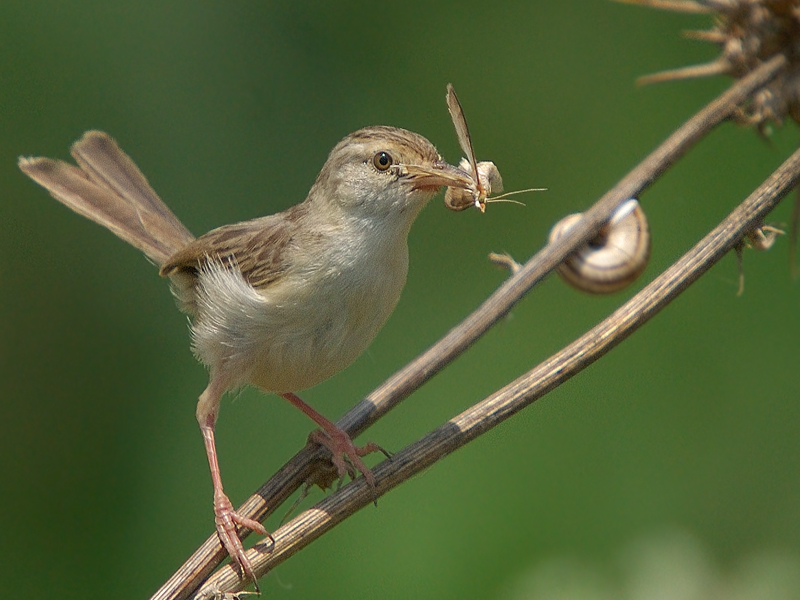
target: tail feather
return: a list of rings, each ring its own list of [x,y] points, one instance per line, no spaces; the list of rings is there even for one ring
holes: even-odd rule
[[[107,134],[91,130],[72,146],[71,151],[80,168],[61,161],[44,158],[19,158],[19,167],[23,172],[48,190],[52,196],[76,212],[107,228],[119,237],[140,250],[160,266],[173,254],[193,241],[194,237],[160,199],[136,165]]]

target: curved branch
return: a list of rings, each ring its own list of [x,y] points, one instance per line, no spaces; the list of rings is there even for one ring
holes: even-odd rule
[[[765,217],[800,180],[800,150],[797,150],[756,190],[724,220],[680,259],[610,316],[571,344],[530,371],[379,465],[374,471],[380,494],[385,493],[486,432],[590,365],[644,324],[707,271],[751,231],[762,223]],[[256,572],[261,576],[354,513],[372,502],[371,490],[362,477],[321,501],[275,532],[275,551],[270,544],[257,546],[248,553]],[[216,573],[199,591],[197,599],[213,592],[236,590],[241,583],[238,574],[229,566]]]
[[[771,80],[788,63],[784,56],[778,55],[735,84],[691,118],[596,203],[564,237],[542,249],[468,317],[428,350],[395,374],[347,413],[338,424],[354,436],[362,432],[451,362],[512,309],[521,298],[574,250],[594,237],[621,202],[636,197],[717,125],[726,119],[755,91]],[[253,563],[258,573],[264,572],[302,547],[372,499],[360,478],[275,532],[275,547],[255,547]],[[380,494],[496,424],[493,420],[462,430],[459,417],[374,469]],[[300,486],[320,476],[319,467],[325,456],[322,450],[307,445],[238,509],[241,514],[260,520],[268,516]],[[225,557],[216,535],[212,535],[162,587],[150,600],[180,600],[188,597]],[[201,588],[204,592],[237,589],[233,582],[239,579],[231,567],[225,567]],[[456,428],[455,437],[443,447],[436,440],[440,429]],[[516,381],[463,415],[505,396]],[[531,402],[563,381],[558,378],[537,391]],[[610,339],[615,345],[628,333],[614,334]],[[299,530],[305,541],[289,542]],[[596,346],[600,341],[594,338],[589,346]],[[522,408],[523,403],[502,418]],[[542,365],[553,364],[555,357]],[[646,289],[662,279],[663,274]]]

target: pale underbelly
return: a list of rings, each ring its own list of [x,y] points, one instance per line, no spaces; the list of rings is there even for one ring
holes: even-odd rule
[[[200,360],[212,369],[212,376],[224,379],[228,389],[249,383],[271,392],[298,391],[320,383],[348,366],[368,347],[395,307],[405,279],[405,272],[395,277],[373,277],[359,285],[357,290],[344,286],[337,280],[328,285],[304,285],[295,281],[271,290],[269,295],[259,293],[242,280],[240,274],[214,272],[215,280],[198,285],[198,313],[193,326],[194,351]]]

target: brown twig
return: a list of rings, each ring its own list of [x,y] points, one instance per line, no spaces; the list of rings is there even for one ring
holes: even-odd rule
[[[590,365],[644,324],[707,271],[750,232],[800,180],[800,150],[798,150],[724,220],[679,260],[611,315],[577,340],[524,375],[398,453],[374,470],[380,493],[385,493],[497,425]],[[266,573],[359,509],[371,503],[372,496],[369,488],[362,478],[328,497],[275,532],[275,550],[261,546],[249,552],[256,573]],[[241,579],[229,566],[216,574],[199,590],[198,598],[213,591],[237,589]]]
[[[508,312],[535,285],[576,248],[594,237],[620,203],[631,197],[636,197],[718,124],[724,120],[756,90],[773,78],[788,62],[779,54],[737,82],[683,125],[612,189],[604,195],[564,237],[541,250],[474,312],[431,348],[389,379],[343,417],[338,424],[353,435],[361,433],[453,360]],[[716,243],[712,256],[699,245],[694,250],[694,266],[671,283],[663,281],[668,271],[613,315],[619,321],[600,338],[596,337],[597,328],[536,369],[374,469],[380,495],[498,423],[554,387],[616,344],[687,286],[735,243],[746,230],[735,229],[736,239]],[[257,572],[262,573],[298,550],[370,501],[373,497],[359,478],[275,532],[275,546],[257,547],[250,551]],[[299,487],[315,476],[315,462],[325,458],[321,451],[308,446],[296,455],[240,508],[240,513],[262,521]],[[188,597],[224,558],[217,537],[212,535],[154,596],[153,600],[181,599]],[[206,593],[235,590],[240,579],[231,567],[225,567],[200,588]],[[544,376],[557,360],[567,360],[573,367]],[[627,307],[631,308],[629,325],[621,326],[620,313]],[[542,378],[542,383],[532,384],[532,377]],[[477,417],[487,409],[489,417]],[[641,296],[650,289],[650,297]]]
[[[616,0],[622,3],[639,5],[685,13],[706,14],[713,12],[714,7],[691,0]]]

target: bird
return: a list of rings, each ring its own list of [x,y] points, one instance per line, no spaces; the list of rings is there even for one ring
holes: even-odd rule
[[[138,167],[109,134],[90,130],[70,147],[77,165],[44,157],[19,157],[18,168],[67,207],[101,225],[145,254],[170,283],[179,308],[191,317],[192,352],[208,368],[209,380],[197,403],[196,416],[203,437],[212,480],[215,526],[220,542],[240,570],[257,587],[257,579],[237,533],[237,525],[269,536],[262,523],[239,514],[225,493],[218,463],[214,431],[224,393],[249,385],[285,398],[320,426],[311,438],[329,449],[340,477],[359,470],[375,493],[375,478],[361,457],[380,448],[375,443],[357,447],[347,433],[303,401],[296,392],[312,387],[347,367],[366,349],[396,307],[409,270],[407,235],[417,215],[442,187],[469,189],[475,184],[468,174],[444,161],[430,140],[409,130],[375,125],[349,134],[332,149],[305,200],[280,213],[220,227],[196,238],[158,196]]]

